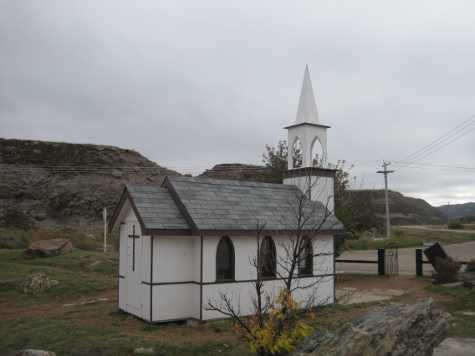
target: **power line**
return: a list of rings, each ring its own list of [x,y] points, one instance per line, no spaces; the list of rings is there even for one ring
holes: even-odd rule
[[[409,166],[434,153],[456,141],[465,136],[474,130],[475,130],[475,127],[471,128],[471,125],[475,123],[475,115],[473,115],[463,121],[447,132],[439,137],[427,145],[412,153],[406,156],[402,161],[408,161],[407,166]],[[401,167],[406,168],[408,167]]]

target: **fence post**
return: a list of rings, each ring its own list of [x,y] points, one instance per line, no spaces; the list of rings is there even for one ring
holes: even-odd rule
[[[423,272],[422,253],[422,249],[417,249],[415,250],[416,264],[416,276],[423,276]]]
[[[378,275],[385,275],[385,249],[378,249]]]

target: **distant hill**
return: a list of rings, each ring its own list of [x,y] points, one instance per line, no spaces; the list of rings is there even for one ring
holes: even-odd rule
[[[272,181],[271,173],[270,169],[264,166],[247,164],[235,163],[216,164],[213,168],[204,171],[200,176],[204,177],[220,179],[238,180],[243,181],[266,182],[271,183]]]
[[[389,194],[391,221],[394,225],[413,224],[437,224],[446,222],[444,214],[422,199],[407,197],[398,192],[390,191]],[[214,178],[229,179],[264,182],[273,182],[270,169],[263,166],[232,163],[234,164],[219,164],[210,169],[203,172],[202,176]],[[384,195],[384,190],[355,190],[351,192],[355,199],[365,201],[375,216],[382,220],[385,214]]]
[[[101,226],[102,212],[103,207],[108,207],[111,213],[126,182],[161,182],[164,176],[178,173],[160,166],[132,150],[109,146],[9,139],[0,139],[0,227],[15,223],[15,219],[25,220],[39,227],[67,227],[91,230]]]
[[[446,222],[446,218],[444,214],[424,200],[405,196],[399,192],[389,191],[388,194],[389,200],[391,221],[394,225],[417,224],[441,224]],[[353,190],[352,193],[356,199],[368,201],[371,209],[377,217],[384,219],[385,213],[385,203],[384,190]]]
[[[457,219],[465,217],[475,217],[475,202],[469,202],[467,203],[461,204],[457,204],[443,205],[436,208],[443,213],[446,217],[447,215],[452,219]]]

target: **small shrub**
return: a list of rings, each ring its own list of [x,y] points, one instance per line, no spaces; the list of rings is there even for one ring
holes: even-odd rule
[[[458,220],[450,220],[448,224],[448,229],[454,229],[458,230],[459,229],[463,229],[463,224]]]
[[[471,259],[473,260],[470,260],[466,266],[466,267],[465,271],[468,272],[475,272],[475,259]]]
[[[444,259],[440,258],[436,258],[435,264],[435,268],[437,272],[434,275],[434,282],[438,284],[457,282],[458,278],[458,273],[461,267],[461,264],[449,257]]]

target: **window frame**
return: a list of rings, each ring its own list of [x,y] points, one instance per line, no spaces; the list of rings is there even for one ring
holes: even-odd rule
[[[217,244],[215,257],[216,277],[215,275],[216,282],[224,282],[235,281],[235,252],[234,245],[231,239],[227,236],[222,236]],[[219,266],[218,261],[220,249],[220,247],[224,242],[229,250],[230,248],[230,256],[229,254],[230,260],[230,265],[231,271],[230,269],[231,278],[220,278],[219,273]]]
[[[313,252],[313,243],[312,239],[306,236],[305,236],[301,239],[303,239],[303,243],[306,244],[306,245],[302,252],[304,254],[305,262],[305,266],[303,269],[301,266],[300,261],[298,261],[298,275],[301,276],[313,276],[314,274],[313,270],[314,264],[313,257],[314,259]],[[308,252],[310,252],[310,257],[308,253]]]
[[[259,260],[259,267],[258,271],[260,279],[269,279],[276,278],[277,272],[277,254],[275,242],[271,236],[267,236],[260,242],[259,255],[260,253]],[[271,273],[267,274],[263,274],[263,263],[264,265],[263,257],[269,256],[273,256],[272,267]],[[266,256],[263,256],[264,251],[263,247],[270,248],[270,253],[266,254]],[[264,243],[269,240],[269,246],[265,246]]]

